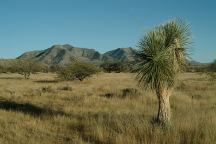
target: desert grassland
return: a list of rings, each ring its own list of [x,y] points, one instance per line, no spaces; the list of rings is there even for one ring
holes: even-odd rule
[[[77,81],[69,82],[56,80],[56,74],[47,73],[33,74],[29,80],[23,79],[22,76],[15,74],[0,74],[0,144],[65,144],[69,143],[80,144],[94,143],[103,144],[162,144],[212,144],[216,143],[216,83],[212,81],[208,81],[205,77],[194,73],[185,73],[181,75],[174,91],[171,97],[172,119],[172,127],[164,130],[150,122],[157,113],[157,100],[155,95],[151,91],[147,91],[137,86],[137,82],[134,79],[134,74],[124,73],[101,73],[81,82]]]

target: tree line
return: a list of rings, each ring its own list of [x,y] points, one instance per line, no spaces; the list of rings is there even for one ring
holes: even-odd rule
[[[25,79],[29,79],[31,75],[39,72],[43,72],[47,73],[50,72],[57,73],[59,78],[63,79],[64,80],[79,80],[81,81],[90,76],[98,72],[105,72],[109,73],[113,72],[117,73],[124,72],[131,72],[132,68],[132,63],[130,62],[120,62],[118,61],[114,62],[110,62],[96,63],[85,61],[76,60],[72,60],[70,64],[64,65],[52,65],[50,66],[44,63],[36,61],[31,60],[19,59],[14,59],[12,60],[0,60],[0,73],[17,73],[24,76]]]
[[[100,72],[113,73],[128,72],[132,73],[135,72],[135,65],[139,62],[132,61],[134,62],[127,62],[115,61],[111,62],[95,63],[84,61],[75,60],[71,61],[71,63],[67,65],[52,65],[50,66],[44,63],[36,61],[30,60],[18,59],[14,59],[12,60],[0,60],[0,73],[17,73],[23,75],[25,79],[29,79],[31,75],[39,72],[43,72],[48,73],[48,72],[57,73],[59,78],[63,79],[64,80],[75,80],[77,79],[81,81],[90,76],[96,73]],[[216,65],[216,60],[208,65],[193,67],[189,65],[188,64],[185,68],[187,72],[201,72],[207,74],[211,77],[215,79]]]
[[[47,65],[43,63],[31,60],[17,59],[13,59],[15,60],[1,60],[0,63],[0,73],[17,73],[24,76],[25,79],[29,79],[30,75],[38,72],[47,72],[48,68],[48,65]]]

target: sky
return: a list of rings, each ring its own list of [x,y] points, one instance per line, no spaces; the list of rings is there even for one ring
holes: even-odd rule
[[[216,38],[215,34],[216,30],[216,0],[0,0],[0,58],[15,58],[23,53],[23,52],[35,50],[40,50],[48,48],[55,44],[70,44],[77,47],[93,48],[102,53],[116,48],[125,47],[132,47],[136,48],[138,42],[145,34],[147,32],[158,25],[175,18],[183,19],[191,25],[191,29],[193,40],[192,49],[190,52],[193,59],[200,62],[210,62],[216,59]]]

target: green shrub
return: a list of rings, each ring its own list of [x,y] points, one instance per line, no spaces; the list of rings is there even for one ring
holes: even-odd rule
[[[213,62],[208,66],[208,70],[212,72],[216,72],[216,60],[213,61],[215,62]]]
[[[16,61],[12,60],[0,60],[0,73],[3,73],[14,72],[13,69],[13,63]]]
[[[49,68],[49,72],[57,72],[62,69],[62,66],[57,64],[55,65],[51,65]]]
[[[44,63],[30,60],[18,59],[12,59],[8,60],[0,60],[0,73],[18,73],[22,75],[27,79],[29,78],[32,73],[41,72],[48,72],[48,65]]]
[[[210,79],[210,80],[214,80],[212,81],[216,80],[216,60],[213,60],[215,61],[211,63],[207,68],[207,72],[206,73]]]
[[[124,67],[123,69],[123,63],[119,62],[106,62],[100,65],[100,66],[104,71],[109,73],[114,72],[118,73],[123,71]]]
[[[45,65],[44,65],[41,63],[34,61],[28,60],[24,60],[18,59],[14,61],[11,67],[11,71],[10,69],[11,72],[15,72],[24,76],[25,79],[29,79],[30,75],[37,72],[42,72],[46,71]]]
[[[133,72],[133,67],[135,63],[136,62],[122,62],[116,61],[118,62],[105,62],[100,65],[100,69],[101,67],[104,71],[109,73],[114,72],[118,73],[123,72]]]
[[[61,69],[58,73],[59,78],[63,79],[64,80],[78,80],[82,81],[86,78],[91,76],[91,75],[95,74],[99,71],[97,67],[93,64],[88,62],[74,61],[72,64]]]

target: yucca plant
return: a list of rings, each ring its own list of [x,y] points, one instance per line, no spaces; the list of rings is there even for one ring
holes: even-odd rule
[[[140,41],[138,45],[138,49],[137,54],[138,62],[136,66],[137,77],[139,84],[145,88],[149,88],[155,91],[159,102],[158,113],[156,119],[160,124],[165,124],[170,123],[171,114],[170,109],[170,104],[169,99],[173,89],[176,79],[177,74],[181,72],[184,68],[185,64],[187,55],[187,51],[191,42],[191,38],[190,29],[189,25],[185,23],[178,20],[173,20],[154,28],[153,30],[148,32]]]

